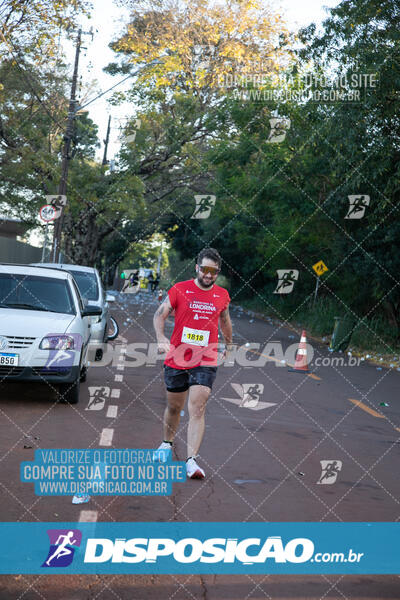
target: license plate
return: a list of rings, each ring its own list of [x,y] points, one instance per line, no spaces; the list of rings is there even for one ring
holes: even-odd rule
[[[18,366],[19,358],[19,354],[0,353],[0,366]]]

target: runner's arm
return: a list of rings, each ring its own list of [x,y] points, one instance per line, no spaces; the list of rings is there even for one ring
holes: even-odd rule
[[[229,312],[229,306],[223,311],[221,312],[219,320],[220,326],[224,340],[228,350],[232,349],[232,324]]]
[[[174,310],[170,302],[169,295],[167,294],[166,298],[156,311],[153,320],[153,324],[155,331],[160,350],[168,351],[170,346],[170,342],[164,333],[164,329],[165,321],[167,318]]]

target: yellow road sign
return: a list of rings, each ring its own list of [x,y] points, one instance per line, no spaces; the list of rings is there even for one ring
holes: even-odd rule
[[[320,260],[320,261],[313,265],[312,267],[318,276],[320,276],[329,270],[322,260]]]

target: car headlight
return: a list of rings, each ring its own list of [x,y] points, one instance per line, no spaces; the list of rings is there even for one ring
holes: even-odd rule
[[[40,344],[39,348],[47,350],[67,350],[74,349],[74,339],[72,336],[64,335],[58,335],[56,336],[50,336],[43,338]]]

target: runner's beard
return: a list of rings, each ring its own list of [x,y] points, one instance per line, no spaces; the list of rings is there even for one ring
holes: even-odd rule
[[[204,287],[210,287],[213,285],[214,281],[212,277],[209,278],[205,280],[204,274],[203,276],[200,271],[197,274],[197,278],[200,284]]]

